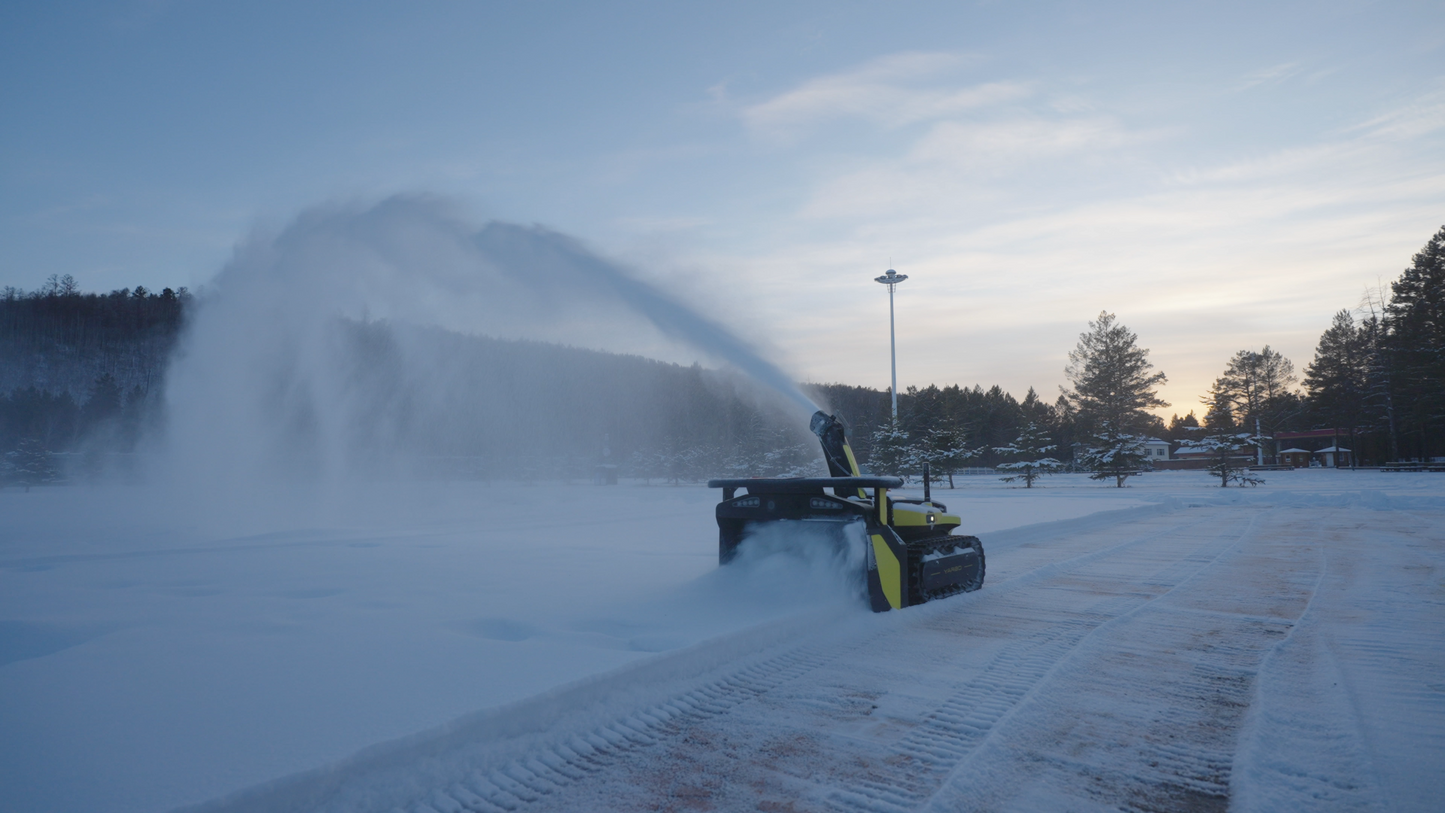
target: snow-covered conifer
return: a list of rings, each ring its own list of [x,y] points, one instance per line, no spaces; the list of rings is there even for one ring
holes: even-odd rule
[[[872,436],[872,448],[869,464],[874,473],[887,474],[903,477],[921,467],[917,452],[910,442],[910,436],[895,419],[880,427]]]
[[[1023,480],[1028,488],[1043,475],[1055,473],[1063,469],[1063,464],[1055,458],[1043,456],[1057,447],[1049,442],[1047,432],[1031,420],[1020,432],[1017,438],[1007,446],[993,448],[995,452],[1016,459],[996,466],[997,470],[1009,472],[1010,476],[1002,478],[1005,483]]]
[[[1251,457],[1247,450],[1255,446],[1256,441],[1251,433],[1239,431],[1232,427],[1231,417],[1221,411],[1226,408],[1222,406],[1208,414],[1206,421],[1209,427],[1205,436],[1199,439],[1182,441],[1182,447],[1209,453],[1209,471],[1221,479],[1221,487],[1227,487],[1231,481],[1243,486],[1253,486],[1263,484],[1264,480],[1249,473],[1248,467]]]
[[[976,457],[984,451],[985,447],[970,448],[966,431],[958,427],[943,426],[929,429],[919,447],[918,457],[920,462],[928,462],[933,478],[946,477],[950,488],[954,488],[953,474],[968,460]]]
[[[1114,314],[1101,312],[1097,320],[1089,322],[1090,330],[1080,335],[1078,345],[1070,354],[1066,374],[1075,387],[1065,393],[1077,411],[1084,442],[1076,462],[1093,471],[1092,479],[1115,479],[1121,489],[1126,478],[1140,473],[1145,462],[1144,437],[1140,432],[1153,419],[1146,409],[1169,405],[1156,396],[1155,387],[1167,381],[1164,372],[1151,373],[1153,366],[1147,359],[1149,350],[1137,346],[1137,335],[1117,322]]]
[[[1087,445],[1081,448],[1076,463],[1086,471],[1091,471],[1091,479],[1101,480],[1115,478],[1117,487],[1122,487],[1126,478],[1139,474],[1147,459],[1145,443],[1149,439],[1143,435],[1120,430],[1111,420],[1097,423]]]

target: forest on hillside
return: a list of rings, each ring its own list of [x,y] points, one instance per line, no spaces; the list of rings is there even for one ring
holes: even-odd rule
[[[1151,389],[1163,380],[1133,334],[1106,312],[1083,334],[1067,369],[1072,386],[1050,401],[1031,389],[1020,399],[996,386],[927,385],[901,391],[896,424],[887,391],[837,383],[802,385],[816,401],[845,420],[860,464],[874,471],[910,475],[926,461],[942,476],[962,468],[1019,465],[1038,459],[1093,470],[1138,468],[1131,446],[1151,437],[1186,445],[1207,437],[1246,438],[1293,430],[1333,429],[1347,435],[1360,463],[1445,457],[1445,231],[1442,227],[1390,289],[1336,314],[1321,338],[1314,358],[1300,369],[1271,348],[1245,349],[1222,361],[1222,373],[1198,407],[1166,423],[1151,413],[1159,404]],[[335,327],[357,402],[367,406],[346,417],[354,462],[472,476],[586,476],[599,464],[616,465],[624,477],[693,482],[707,477],[819,474],[823,471],[816,443],[799,421],[735,373],[537,342],[504,340],[382,322],[337,320]],[[0,477],[53,480],[104,467],[104,459],[129,455],[166,421],[161,397],[167,368],[198,298],[184,290],[121,289],[104,294],[82,292],[71,277],[52,278],[41,290],[0,290]],[[430,359],[435,392],[417,392],[406,359]]]

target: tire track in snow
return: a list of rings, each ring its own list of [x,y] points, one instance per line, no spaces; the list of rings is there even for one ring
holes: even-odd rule
[[[609,693],[589,684],[556,692],[432,732],[370,748],[341,763],[274,781],[190,808],[215,813],[235,811],[410,810],[519,810],[617,763],[622,756],[728,710],[824,663],[843,658],[875,641],[880,627],[888,629],[907,617],[946,607],[946,602],[903,613],[841,620],[856,625],[842,630],[839,620],[791,622],[745,633],[703,645],[708,650],[743,647],[730,660],[748,662],[746,666],[727,665],[730,658],[683,653],[656,660],[652,664],[697,660],[697,680],[676,680],[675,669],[663,669],[662,692],[668,683],[700,684],[626,716],[609,715],[609,723],[557,737],[559,705],[570,719],[597,719],[597,705],[626,708],[629,703],[598,699]],[[1159,535],[1157,530],[1119,542],[1114,527],[1139,524],[1137,518],[1121,514],[1116,520],[1096,523],[1087,534],[1032,543],[1033,555],[1024,555],[1020,574],[977,595],[1001,596],[1026,587],[1032,571],[1084,566],[1107,554],[1138,546]],[[627,679],[632,669],[599,680],[606,687]],[[1151,513],[1143,524],[1159,524],[1169,518]],[[658,679],[646,672],[641,681]]]
[[[1445,602],[1426,597],[1445,595],[1445,584],[1436,571],[1445,571],[1445,551],[1428,530],[1440,524],[1410,512],[1393,511],[1391,524],[1379,522],[1383,515],[1337,510],[1320,515],[1316,532],[1324,565],[1319,591],[1291,635],[1272,652],[1261,669],[1261,687],[1234,766],[1241,779],[1234,807],[1243,813],[1286,809],[1375,810],[1435,810],[1445,792],[1445,777],[1439,769],[1445,750],[1445,634],[1439,621],[1445,616]],[[1403,524],[1404,518],[1416,521],[1416,529]]]
[[[886,632],[854,646],[855,652],[868,653],[874,671],[859,682],[856,659],[832,659],[798,680],[757,696],[727,715],[678,727],[665,741],[576,789],[547,800],[539,809],[684,809],[703,806],[888,811],[916,809],[940,782],[1050,671],[1097,628],[1130,612],[1193,575],[1238,541],[1247,523],[1238,519],[1211,527],[1193,519],[1125,540],[1092,550],[1062,562],[1053,562],[995,588],[893,616]],[[978,676],[961,684],[952,681],[931,703],[903,710],[875,731],[854,730],[879,707],[883,695],[909,684],[917,652],[970,640],[992,640],[991,655],[971,665]],[[1098,571],[1114,574],[1083,589],[1068,585]],[[1180,547],[1179,535],[1199,537]],[[892,671],[876,668],[892,660]],[[968,648],[956,649],[967,660]]]
[[[927,717],[922,724],[900,742],[895,753],[847,787],[835,789],[826,797],[830,807],[849,811],[912,810],[925,800],[940,778],[977,746],[992,730],[995,724],[1016,706],[1053,666],[1099,625],[1115,616],[1102,607],[1098,612],[1062,623],[1048,633],[1008,648],[988,665],[983,675],[970,682]],[[1113,601],[1120,615],[1136,604],[1136,600]]]
[[[843,641],[815,640],[799,647],[809,629],[776,646],[781,653],[739,668],[722,666],[706,682],[598,725],[517,750],[516,743],[477,741],[409,745],[405,774],[369,775],[357,765],[205,807],[209,810],[392,810],[410,813],[607,808],[681,809],[706,805],[878,811],[915,810],[983,746],[1100,631],[1194,579],[1244,536],[1248,524],[1237,511],[1206,511],[1184,517],[1157,514],[1122,526],[1143,531],[1119,543],[1116,525],[990,552],[994,572],[1019,574],[990,584],[984,591],[886,616],[843,619]],[[1229,762],[1223,750],[1200,763],[1162,747],[1154,756],[1163,773],[1206,785]],[[1203,669],[1192,685],[1227,685],[1235,676]]]
[[[1234,808],[1242,813],[1316,808],[1337,811],[1368,811],[1380,809],[1379,781],[1366,751],[1357,712],[1350,701],[1340,666],[1318,628],[1318,611],[1313,601],[1294,629],[1266,657],[1260,667],[1261,682],[1232,767]]]
[[[612,766],[636,750],[654,745],[661,739],[713,717],[726,714],[733,708],[813,669],[839,654],[821,655],[814,647],[774,658],[589,731],[581,732],[528,756],[487,772],[477,771],[399,810],[411,813],[513,812],[592,774]]]
[[[1147,592],[1126,593],[1099,601],[1083,613],[1052,626],[1034,639],[1010,647],[987,667],[984,675],[968,683],[925,721],[918,731],[899,744],[898,758],[884,763],[894,769],[868,777],[856,787],[835,791],[827,798],[833,808],[852,811],[895,811],[916,809],[930,797],[947,775],[995,730],[996,725],[1013,710],[1089,637],[1102,627],[1127,616],[1186,582],[1242,540],[1250,525],[1237,521],[1206,531],[1210,536],[1178,561],[1129,583]],[[1184,523],[1075,560],[1042,568],[1074,588],[1092,578],[1094,593],[1120,589],[1118,576],[1099,578],[1108,558],[1130,552],[1145,543],[1187,532],[1192,523]],[[1149,558],[1140,559],[1146,567],[1155,563]]]
[[[1150,811],[1225,811],[1229,805],[1238,733],[1254,696],[1255,679],[1264,657],[1287,635],[1314,597],[1322,564],[1311,542],[1291,530],[1295,512],[1269,511],[1260,519],[1266,530],[1231,548],[1168,593],[1097,630],[1086,645],[1079,647],[985,744],[960,765],[926,807],[933,810],[985,809],[994,810],[1083,809]]]
[[[840,657],[846,657],[863,644],[857,640],[840,640],[832,622],[806,617],[712,641],[702,649],[666,657],[492,712],[456,726],[460,733],[445,729],[366,750],[340,764],[286,778],[184,809],[196,813],[315,811],[437,813],[522,810],[594,774],[624,763],[629,755],[709,719],[726,714],[746,702]],[[629,678],[654,679],[660,671],[663,685],[693,684],[690,688],[672,693],[645,689],[640,694],[661,699],[620,714],[614,710],[637,696],[616,688]],[[607,721],[588,727],[550,725],[540,718],[556,718],[561,716]],[[814,643],[800,643],[800,629],[813,633]],[[707,649],[724,649],[721,659]],[[669,667],[669,661],[681,661],[683,668]],[[534,709],[539,720],[529,725]],[[678,671],[690,673],[679,681]]]

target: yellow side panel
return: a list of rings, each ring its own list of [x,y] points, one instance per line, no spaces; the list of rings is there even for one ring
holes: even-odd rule
[[[850,446],[845,439],[843,445],[844,449],[852,475],[855,477],[861,476],[859,467]],[[861,488],[857,490],[857,496],[861,498],[866,498],[866,494],[865,490]]]
[[[927,511],[918,509],[907,503],[894,506],[892,526],[896,527],[903,526],[927,526]]]
[[[927,516],[931,513],[935,516],[934,526],[957,526],[961,524],[960,516],[940,512],[928,506],[916,506],[912,504],[901,504],[893,507],[893,520],[890,524],[894,527],[921,527],[928,526]]]
[[[880,581],[884,595],[892,608],[901,610],[901,565],[881,535],[874,534],[871,538]]]

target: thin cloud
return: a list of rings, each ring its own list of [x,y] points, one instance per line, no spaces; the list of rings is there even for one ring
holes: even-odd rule
[[[1376,137],[1395,139],[1411,139],[1432,133],[1445,127],[1445,91],[1435,91],[1419,97],[1408,103],[1359,124],[1350,130],[1363,132]]]
[[[1369,159],[1393,157],[1396,143],[1417,139],[1445,129],[1445,92],[1437,91],[1421,96],[1405,104],[1336,132],[1333,139],[1310,145],[1289,147],[1260,156],[1207,168],[1190,168],[1173,173],[1172,180],[1185,185],[1218,182],[1256,182],[1301,173],[1338,172],[1341,165]]]
[[[40,209],[30,213],[29,218],[30,222],[40,222],[68,216],[78,213],[92,211],[107,206],[113,203],[107,197],[97,193],[93,193],[76,200]]]
[[[916,161],[964,165],[1014,163],[1081,152],[1112,150],[1151,138],[1149,134],[1129,132],[1114,120],[1102,116],[1084,119],[1051,120],[1040,118],[1026,118],[989,122],[946,122],[937,125],[912,148],[910,159]]]
[[[896,55],[874,60],[855,70],[812,79],[793,90],[742,110],[742,118],[753,134],[773,140],[793,140],[827,121],[850,118],[866,120],[888,128],[939,119],[969,110],[1022,98],[1030,94],[1028,84],[1016,82],[993,82],[963,88],[928,86],[928,82],[963,63],[964,58],[956,54],[917,53]]]
[[[947,121],[936,124],[909,146],[901,157],[876,160],[824,180],[799,214],[812,218],[839,218],[938,207],[938,201],[983,201],[995,195],[999,180],[1023,172],[1037,172],[1045,162],[1065,165],[1122,159],[1131,148],[1165,136],[1162,130],[1131,130],[1110,117],[1056,118],[1030,116],[991,121]]]
[[[1281,81],[1298,73],[1302,66],[1296,62],[1289,62],[1276,65],[1259,70],[1246,75],[1236,90],[1245,90],[1265,84]]]
[[[1232,183],[1257,181],[1303,171],[1313,170],[1339,162],[1358,149],[1344,142],[1337,142],[1303,147],[1293,147],[1275,151],[1265,155],[1210,167],[1180,169],[1170,174],[1170,180],[1183,185],[1192,185],[1208,183]]]

